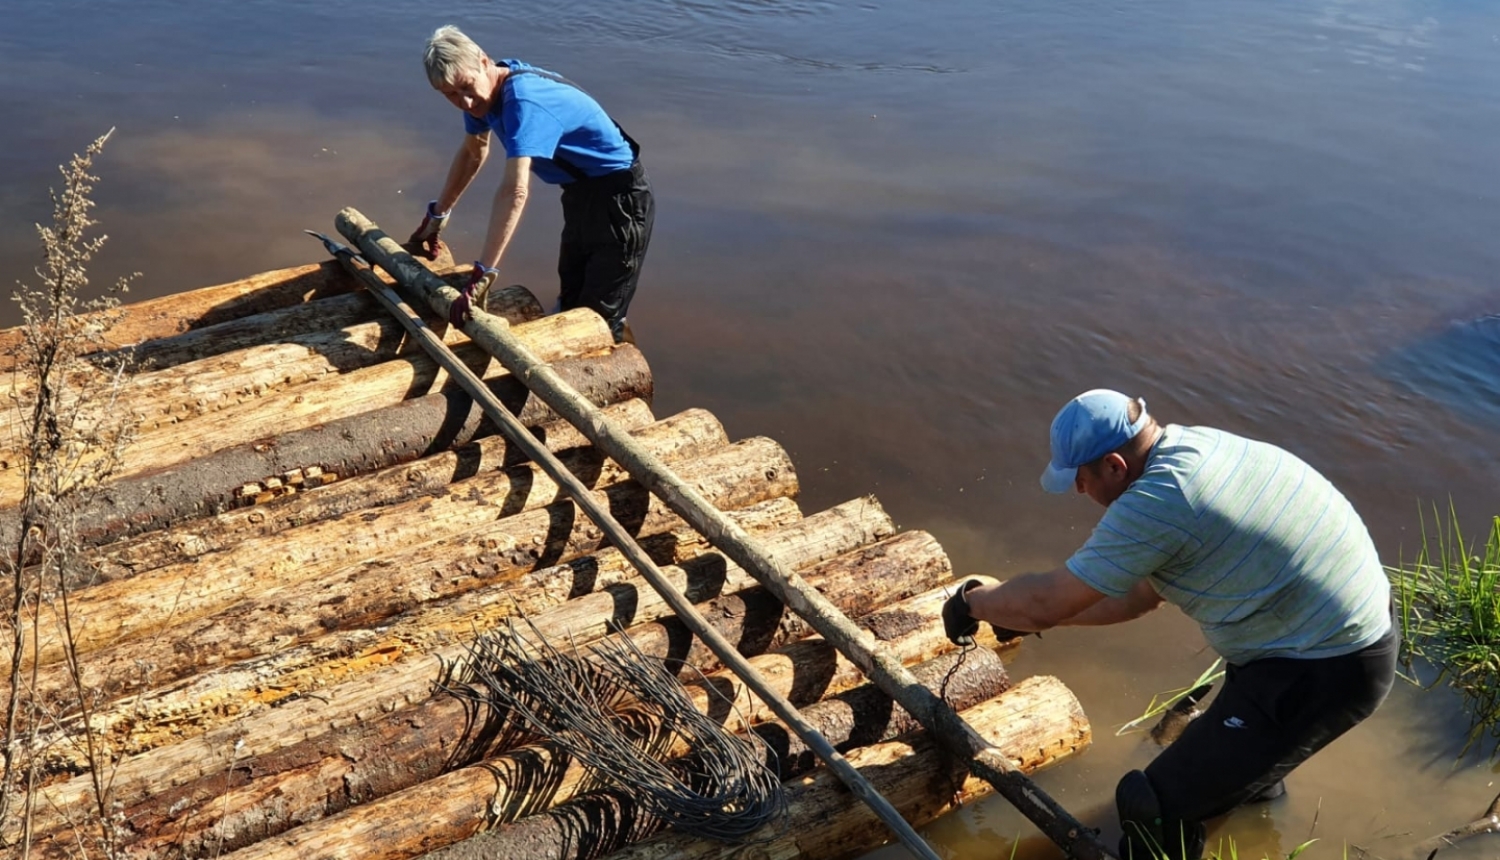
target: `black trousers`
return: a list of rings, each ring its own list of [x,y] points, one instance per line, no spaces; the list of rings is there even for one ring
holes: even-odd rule
[[[576,180],[562,186],[563,227],[558,268],[561,283],[560,306],[563,310],[586,306],[595,311],[608,322],[617,342],[623,338],[626,314],[636,289],[654,223],[654,200],[644,168],[637,161],[631,168],[601,177]]]
[[[1181,736],[1144,770],[1160,809],[1161,825],[1170,842],[1204,832],[1202,822],[1226,813],[1272,787],[1319,750],[1372,714],[1387,696],[1393,684],[1400,639],[1394,627],[1385,637],[1357,652],[1333,658],[1305,660],[1274,658],[1227,666],[1225,683],[1205,713],[1188,725]],[[1135,857],[1150,856],[1136,850]]]

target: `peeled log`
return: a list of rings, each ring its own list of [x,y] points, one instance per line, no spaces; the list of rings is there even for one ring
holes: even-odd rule
[[[509,733],[502,731],[498,748],[490,735],[474,733],[475,716],[469,703],[442,694],[416,708],[236,765],[230,776],[216,774],[192,786],[163,795],[125,814],[129,827],[149,837],[131,849],[135,857],[169,857],[180,846],[192,857],[220,844],[226,850],[247,845],[295,825],[439,776],[446,768],[476,762],[506,748]],[[806,573],[810,583],[827,588],[852,575],[875,582],[878,587],[897,589],[902,579],[889,563],[877,570],[860,570],[858,551],[821,563]],[[918,542],[906,541],[890,549],[890,558],[908,551],[911,558],[901,566],[913,573],[927,568],[931,549]],[[568,641],[571,631],[546,612],[533,619],[552,642]],[[739,625],[736,617],[713,613],[709,620],[729,637]],[[829,598],[836,602],[854,591],[847,588]],[[791,566],[800,567],[796,559],[787,559]],[[571,640],[582,645],[588,638]]]
[[[411,637],[423,649],[415,655],[403,654],[407,642],[398,647],[391,666],[355,677],[336,686],[338,667],[323,678],[318,697],[287,702],[273,710],[264,710],[207,733],[121,762],[113,774],[113,797],[128,806],[176,786],[211,775],[224,775],[234,761],[264,754],[425,701],[444,665],[462,657],[475,629],[487,629],[508,614],[510,607],[505,588],[495,588],[471,593],[472,604],[458,603],[443,619],[439,635],[426,641]],[[894,529],[886,513],[869,499],[859,499],[766,533],[766,544],[791,559],[821,559],[849,550],[889,534]],[[546,569],[517,581],[560,588],[604,587],[589,578],[624,578],[628,563],[612,548],[597,554],[598,568]],[[59,815],[90,802],[91,780],[86,774],[41,790],[42,800],[37,809],[39,831],[59,826]],[[257,675],[257,666],[249,665],[242,676],[229,676],[230,685],[243,687]],[[564,622],[553,622],[545,628],[559,636],[568,635]],[[739,513],[730,514],[749,529],[756,525]],[[208,679],[203,695],[211,695],[214,679]],[[264,706],[246,700],[246,712]],[[543,624],[547,612],[536,617]],[[702,542],[692,545],[701,552]]]
[[[113,482],[104,488],[98,501],[80,514],[84,540],[95,544],[249,504],[239,491],[245,484],[316,467],[327,479],[366,473],[448,449],[493,432],[479,408],[462,391],[450,390],[402,402],[393,406],[219,450],[208,448],[170,467]],[[630,399],[649,400],[652,391],[651,374],[639,350],[622,344],[604,353],[556,362],[553,368],[587,391],[590,398],[602,405]],[[514,379],[501,375],[491,386],[529,427],[554,422],[558,417]],[[0,541],[14,542],[17,510],[12,506],[0,510]]]
[[[115,579],[234,547],[243,540],[275,534],[357,511],[386,506],[443,491],[450,484],[476,475],[522,466],[514,447],[501,436],[492,436],[409,463],[350,478],[246,508],[242,508],[101,547],[95,556],[105,578]],[[729,444],[721,424],[705,410],[690,410],[654,423],[648,407],[641,400],[631,400],[604,410],[632,427],[632,432],[678,460]],[[623,481],[623,471],[597,454],[577,433],[565,433],[555,424],[538,433],[550,449],[563,455],[584,481],[596,487]],[[555,500],[539,501],[545,494],[534,488],[524,495],[529,508]]]
[[[491,811],[495,789],[509,778],[524,778],[540,786],[566,772],[565,763],[541,746],[528,748],[529,756],[462,769],[330,819],[302,827],[224,856],[230,860],[406,860],[475,834]],[[692,858],[776,858],[802,856],[833,857],[880,845],[889,833],[838,781],[821,772],[792,786],[790,828],[770,844],[732,846],[671,836],[629,849],[615,857],[634,860]],[[1065,757],[1089,743],[1089,727],[1074,696],[1057,679],[1034,676],[993,700],[965,712],[972,725],[1027,772]],[[895,741],[852,752],[848,758],[909,821],[922,824],[951,808],[962,772],[955,774],[947,759],[923,734],[909,742]],[[986,790],[971,779],[963,783],[958,797],[974,800]],[[780,827],[774,824],[765,834],[770,839]]]
[[[487,473],[452,486],[449,494],[410,501],[362,514],[359,529],[339,518],[246,542],[215,556],[82,590],[70,603],[75,648],[79,655],[111,646],[114,654],[90,656],[80,667],[90,689],[114,696],[114,684],[163,683],[190,668],[253,656],[245,650],[266,647],[266,635],[284,645],[332,630],[372,623],[417,601],[434,599],[596,551],[604,536],[570,501],[506,517],[507,498],[490,496],[505,473]],[[775,496],[795,496],[796,475],[781,446],[764,437],[749,439],[678,465],[716,505],[732,510]],[[657,534],[679,527],[680,520],[634,483],[605,488],[598,496],[635,535]],[[58,639],[48,637],[35,643],[33,654],[44,666],[35,694],[61,708],[71,686]],[[170,627],[172,632],[149,643],[141,638]],[[0,655],[0,668],[9,669],[9,655]]]
[[[252,401],[275,407],[269,396],[322,380],[396,359],[406,343],[404,328],[386,313],[373,318],[341,328],[328,322],[312,330],[287,334],[274,341],[231,351],[221,347],[204,356],[172,366],[145,370],[136,369],[124,378],[116,399],[82,408],[80,420],[95,421],[103,409],[135,416],[134,432],[144,435],[196,417]],[[612,341],[590,335],[590,327],[552,325],[557,343],[554,358],[599,350]],[[502,304],[520,337],[526,328],[519,325],[540,316],[535,299],[523,291],[525,301],[516,301],[513,295],[504,296]],[[0,410],[0,439],[18,438],[26,419],[19,410]],[[64,400],[65,408],[77,408],[76,400]],[[195,338],[201,340],[213,334],[207,330]],[[236,321],[235,325],[252,325],[253,321]],[[29,387],[23,378],[20,388]]]
[[[577,797],[542,814],[531,815],[475,837],[468,843],[428,854],[426,860],[453,860],[472,856],[502,857],[506,860],[590,860],[642,840],[665,829],[664,823],[648,814],[624,791],[607,789]],[[802,709],[803,716],[846,756],[853,749],[893,740],[919,728],[918,722],[869,683]],[[963,654],[953,652],[913,667],[913,674],[928,689],[944,697],[955,710],[967,710],[997,696],[1010,686],[999,656],[985,648]],[[815,770],[819,759],[779,723],[769,722],[754,727],[753,732],[770,746],[768,766],[780,774],[783,781]]]

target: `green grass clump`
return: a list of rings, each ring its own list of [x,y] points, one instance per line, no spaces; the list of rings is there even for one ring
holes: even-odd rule
[[[1423,515],[1421,550],[1412,562],[1388,569],[1392,579],[1403,636],[1403,651],[1408,667],[1421,660],[1431,664],[1439,672],[1432,685],[1445,682],[1460,692],[1472,720],[1464,749],[1465,753],[1486,736],[1500,739],[1500,516],[1494,517],[1481,553],[1464,540],[1452,505],[1445,520],[1435,508],[1431,528]],[[1498,745],[1490,753],[1500,752]]]

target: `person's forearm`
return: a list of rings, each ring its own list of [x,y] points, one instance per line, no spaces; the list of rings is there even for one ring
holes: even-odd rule
[[[497,267],[520,222],[529,192],[525,185],[505,182],[498,190],[495,196],[490,221],[490,227],[479,262],[491,268]]]
[[[1024,574],[994,585],[983,585],[966,592],[971,615],[976,619],[1019,632],[1036,632],[1051,628],[1060,621],[1057,611],[1052,608],[1047,600],[1048,578],[1047,574]]]
[[[451,162],[448,174],[437,200],[438,213],[445,213],[451,211],[483,166],[488,156],[488,146],[476,147],[466,140]]]
[[[1057,622],[1057,626],[1102,626],[1132,620],[1148,611],[1135,606],[1128,598],[1107,598],[1075,615]]]

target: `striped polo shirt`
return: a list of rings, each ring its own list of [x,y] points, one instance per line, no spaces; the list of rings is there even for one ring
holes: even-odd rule
[[[1352,653],[1378,640],[1390,629],[1390,586],[1368,532],[1354,508],[1332,484],[1302,460],[1281,448],[1211,428],[1168,425],[1150,454],[1142,475],[1110,506],[1086,543],[1066,562],[1069,571],[1106,596],[1121,597],[1145,577],[1162,597],[1200,624],[1210,645],[1229,662],[1239,664],[1268,657],[1321,658]]]

